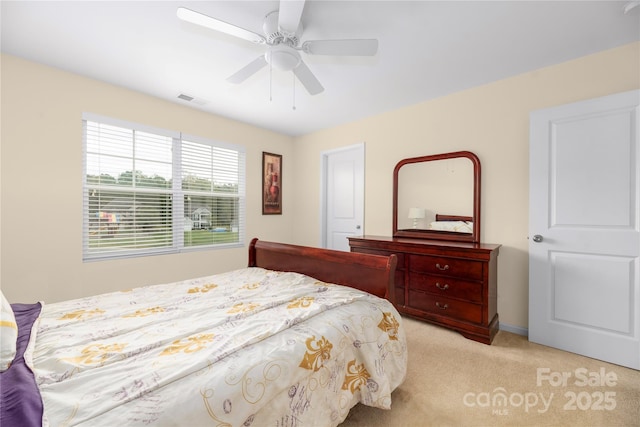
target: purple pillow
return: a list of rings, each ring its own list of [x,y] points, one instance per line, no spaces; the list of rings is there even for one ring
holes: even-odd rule
[[[8,369],[0,374],[0,392],[1,396],[0,407],[0,426],[16,426],[27,427],[36,426],[41,427],[43,410],[42,400],[32,371],[25,363],[24,354],[30,339],[32,326],[40,314],[41,303],[33,304],[11,304],[18,328],[17,351],[14,361]]]

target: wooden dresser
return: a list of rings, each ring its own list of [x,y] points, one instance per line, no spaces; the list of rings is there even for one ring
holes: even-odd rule
[[[500,244],[490,244],[396,237],[370,236],[348,237],[352,252],[389,255],[396,254],[398,261],[395,278],[395,294],[389,298],[400,312],[459,332],[467,338],[487,344],[490,344],[498,330],[497,295],[497,260]]]

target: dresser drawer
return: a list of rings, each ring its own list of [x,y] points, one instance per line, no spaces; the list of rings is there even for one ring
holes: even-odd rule
[[[482,306],[477,304],[444,297],[440,297],[424,292],[409,290],[409,306],[413,308],[440,315],[449,317],[455,319],[477,323],[482,323]]]
[[[414,272],[429,273],[463,278],[469,280],[482,280],[483,276],[483,263],[480,261],[465,260],[453,258],[409,254],[409,269]]]
[[[432,294],[437,297],[453,297],[475,302],[482,302],[482,282],[471,282],[448,277],[421,274],[414,272],[409,272],[409,288],[413,290],[425,291]]]

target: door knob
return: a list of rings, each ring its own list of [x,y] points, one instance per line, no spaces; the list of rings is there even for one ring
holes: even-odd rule
[[[538,234],[537,234],[533,236],[533,241],[537,243],[542,242],[543,240],[543,236],[542,236]]]
[[[358,224],[356,227],[357,230],[360,230],[361,228],[360,224],[359,226]]]

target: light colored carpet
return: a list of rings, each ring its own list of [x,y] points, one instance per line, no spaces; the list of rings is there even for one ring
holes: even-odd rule
[[[491,346],[468,340],[457,333],[403,316],[403,321],[407,335],[409,355],[408,374],[404,382],[392,395],[392,407],[390,411],[358,405],[354,407],[341,427],[410,426],[640,426],[640,371],[626,368],[529,342],[525,337],[503,331],[499,332]]]

